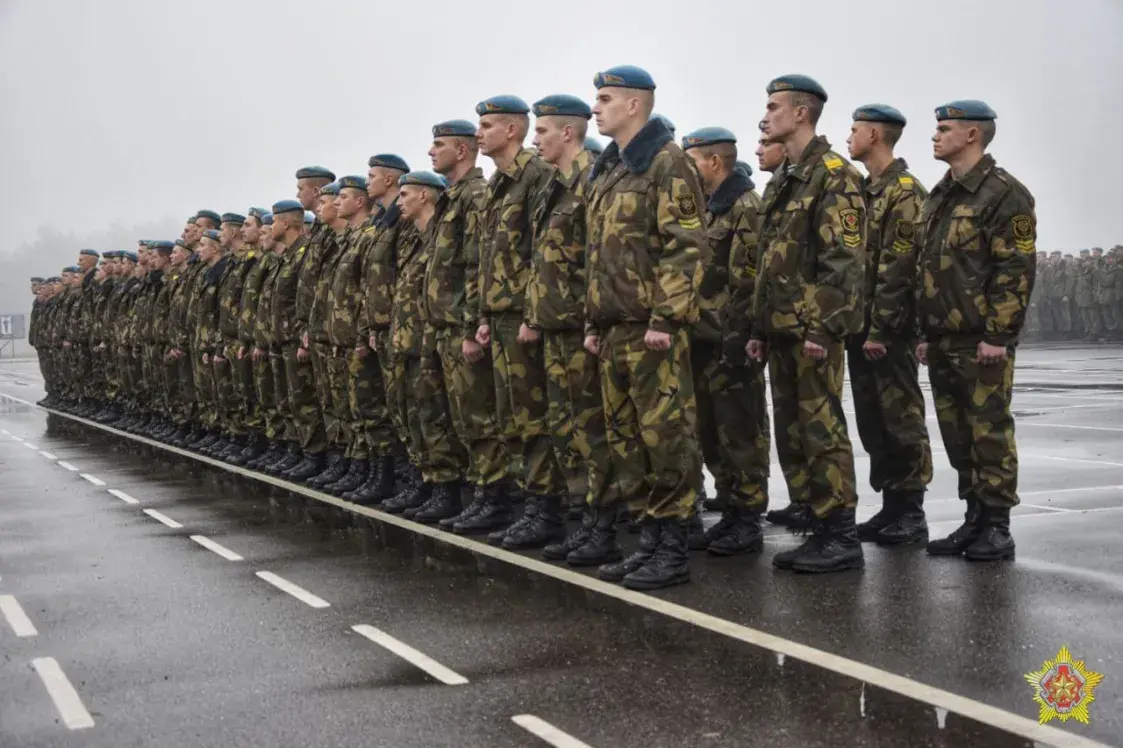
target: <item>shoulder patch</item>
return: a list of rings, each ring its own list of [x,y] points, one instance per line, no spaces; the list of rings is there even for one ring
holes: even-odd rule
[[[906,188],[911,189],[914,185],[914,181],[913,177],[903,175],[898,178],[899,185]]]
[[[1012,220],[1012,230],[1016,248],[1024,254],[1032,254],[1036,253],[1034,223],[1032,217],[1025,214],[1016,215]]]
[[[854,248],[860,244],[861,240],[861,218],[858,210],[852,208],[839,211],[843,231],[842,238],[843,242],[847,247]]]
[[[251,251],[247,253],[246,258],[248,259],[252,259],[256,256],[254,251]]]
[[[688,190],[684,190],[674,199],[679,212],[679,223],[685,228],[689,230],[694,230],[701,227],[701,223],[698,217],[698,209],[696,201],[693,194]]]
[[[831,153],[829,153],[824,155],[823,159],[825,167],[833,173],[838,171],[843,167],[844,163],[841,158]]]

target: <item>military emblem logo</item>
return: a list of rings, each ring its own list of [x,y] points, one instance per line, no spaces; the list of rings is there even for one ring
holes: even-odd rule
[[[693,195],[689,194],[683,194],[678,197],[676,201],[681,215],[684,218],[694,217],[697,213],[697,207]]]
[[[1033,226],[1032,219],[1026,215],[1018,215],[1013,220],[1013,231],[1015,239],[1028,239],[1032,237],[1033,233]]]
[[[1042,669],[1025,674],[1025,678],[1034,690],[1034,700],[1039,706],[1039,723],[1044,724],[1058,719],[1063,723],[1073,718],[1084,724],[1089,724],[1089,707],[1095,699],[1094,690],[1103,679],[1103,675],[1087,669],[1083,660],[1074,660],[1066,646],[1062,646],[1055,659],[1044,661]]]
[[[896,235],[898,239],[908,242],[914,238],[915,234],[915,225],[907,221],[898,221],[896,225]]]

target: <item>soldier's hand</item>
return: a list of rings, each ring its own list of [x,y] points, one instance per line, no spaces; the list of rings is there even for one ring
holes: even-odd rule
[[[863,352],[868,361],[878,360],[884,357],[887,353],[886,346],[881,343],[868,341],[863,344]]]
[[[305,347],[300,347],[297,352],[297,359],[303,361],[308,357],[309,353],[308,349]]]
[[[1003,346],[993,346],[980,340],[977,350],[977,362],[981,364],[988,365],[999,363],[1006,360],[1007,356],[1007,349]]]
[[[266,352],[263,348],[255,347],[252,352],[251,356],[253,361],[258,361],[265,357]]]
[[[239,348],[237,355],[238,360],[244,360],[246,352],[246,348],[243,346]]]
[[[216,354],[212,359],[215,364],[223,364],[228,360],[224,357]]]
[[[63,348],[67,349],[71,349],[72,345],[70,341],[64,341],[63,344]]]
[[[926,342],[922,342],[917,345],[916,354],[919,362],[927,367],[928,364],[928,352],[929,344]]]
[[[373,334],[369,336],[368,344],[369,348],[373,351],[377,351],[377,336]]]
[[[484,349],[480,344],[472,340],[465,340],[462,344],[462,352],[466,360],[470,363],[474,364],[481,360],[484,355]]]
[[[654,351],[667,351],[671,346],[671,334],[649,329],[645,332],[644,341],[647,348]]]
[[[523,344],[536,343],[542,338],[538,331],[531,328],[525,323],[521,324],[517,338],[518,342]]]
[[[588,352],[594,356],[599,356],[599,337],[595,335],[588,335],[584,341],[584,347]]]
[[[305,349],[309,348],[309,338],[308,333],[303,333],[301,340],[301,347]]]
[[[822,346],[811,341],[804,341],[802,352],[805,357],[816,361],[825,359],[827,355],[826,349]]]
[[[354,351],[356,357],[360,359],[364,359],[368,355],[370,351],[368,347],[364,345],[360,344],[355,346]]]
[[[202,356],[202,361],[204,365],[209,365],[210,363],[210,355],[206,353],[205,352]]]
[[[767,358],[768,351],[766,343],[761,340],[751,339],[746,346],[746,352],[750,359],[763,363]]]
[[[490,343],[490,328],[488,324],[481,324],[478,328],[475,337],[476,342],[481,346],[488,346]]]

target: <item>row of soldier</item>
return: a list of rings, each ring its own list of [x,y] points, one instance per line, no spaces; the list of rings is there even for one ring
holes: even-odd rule
[[[1028,312],[1025,331],[1025,340],[1068,341],[1076,340],[1105,342],[1123,340],[1123,245],[1116,245],[1105,254],[1102,248],[1082,249],[1077,257],[1055,250],[1049,253],[1038,252],[1038,279]]]
[[[531,106],[507,94],[480,102],[478,124],[456,119],[432,127],[431,171],[413,171],[395,154],[372,156],[365,178],[308,166],[297,172],[297,197],[240,215],[199,211],[176,242],[142,242],[138,253],[82,251],[78,265],[39,289],[32,328],[49,393],[44,404],[460,533],[481,534],[508,549],[540,548],[549,560],[597,568],[598,576],[639,590],[688,581],[690,548],[725,556],[761,551],[771,446],[764,368],[769,369],[777,451],[791,503],[766,518],[809,533],[801,546],[773,557],[776,568],[822,573],[862,567],[862,540],[891,546],[928,541],[923,499],[933,471],[917,362],[929,365],[940,428],[967,507],[963,527],[927,546],[930,553],[988,560],[1013,557],[1008,511],[1016,502],[1017,461],[1009,406],[1014,354],[1034,281],[1036,224],[1031,195],[984,152],[995,132],[993,111],[980,101],[960,101],[938,108],[934,154],[951,168],[930,196],[892,153],[907,121],[895,108],[875,104],[856,109],[848,150],[870,172],[866,178],[814,131],[828,94],[811,77],[790,74],[771,81],[756,156],[772,179],[759,197],[730,130],[704,127],[676,143],[666,121],[653,115],[655,82],[642,68],[623,65],[597,74],[595,106],[569,95],[548,96]],[[883,500],[880,512],[858,526],[854,460],[842,409],[843,367],[848,363],[862,444],[871,456],[870,484]],[[698,518],[704,463],[715,477],[722,521],[704,531]],[[622,516],[640,530],[639,549],[625,557],[616,538]],[[612,143],[599,156],[585,147],[591,118]],[[572,496],[582,521],[567,532],[566,512]],[[489,181],[475,163],[481,153],[495,164]],[[534,112],[534,151],[525,148]]]

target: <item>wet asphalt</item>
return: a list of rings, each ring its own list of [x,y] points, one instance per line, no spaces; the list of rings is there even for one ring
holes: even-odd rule
[[[532,714],[594,748],[644,746],[1029,745],[1024,739],[844,676],[652,614],[628,614],[590,599],[467,569],[401,546],[388,547],[279,491],[151,453],[10,399],[0,403],[0,426],[25,442],[0,434],[0,594],[16,597],[38,634],[19,638],[0,620],[0,746],[186,746],[549,746],[512,722],[514,715]],[[1087,727],[1070,721],[1064,729],[1111,744],[1123,745],[1123,641],[1116,632],[1123,617],[1123,347],[1053,347],[1021,351],[1016,395],[1023,503],[1014,524],[1018,561],[991,567],[868,546],[866,571],[823,578],[774,573],[768,558],[799,540],[773,527],[762,558],[714,560],[695,554],[692,584],[656,594],[668,600],[1036,719],[1037,709],[1023,675],[1065,646],[1104,676]],[[68,731],[29,662],[45,655],[56,658],[96,722],[93,728]],[[963,512],[946,458],[939,447],[927,511],[935,533],[953,530]],[[469,681],[450,686],[351,630],[363,624],[375,626]],[[34,363],[0,363],[0,393],[34,402],[43,392]],[[255,576],[270,571],[331,603],[315,609]],[[188,539],[199,534],[243,557],[231,562]],[[778,469],[774,469],[773,505],[787,503]],[[173,529],[140,512],[152,508],[184,526]],[[139,503],[129,505],[108,490],[124,492]],[[857,459],[860,480],[869,462]]]

